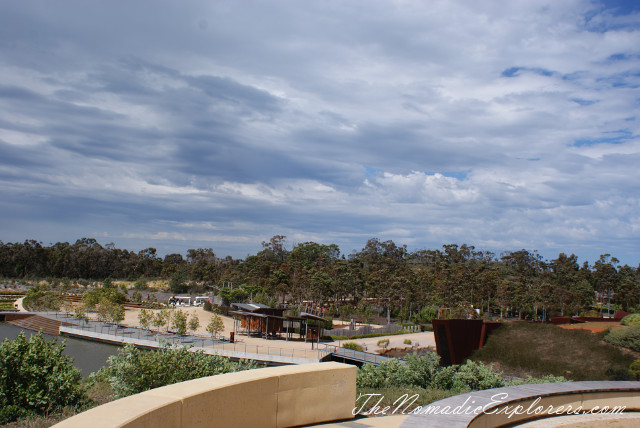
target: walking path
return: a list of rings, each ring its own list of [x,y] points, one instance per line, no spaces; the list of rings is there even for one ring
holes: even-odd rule
[[[485,426],[481,421],[473,419],[484,413],[501,415],[497,408],[507,405],[512,409],[503,416],[501,424],[512,422],[514,426],[532,427],[594,427],[604,426],[629,427],[637,427],[640,420],[640,414],[636,413],[640,408],[640,382],[618,381],[584,381],[525,385],[513,386],[466,393],[446,398],[418,408],[419,401],[385,410],[384,416],[364,418],[349,421],[328,423],[315,426],[326,428],[384,427],[389,428],[464,428],[468,426]],[[548,417],[532,422],[518,422],[519,415],[530,417],[536,415],[534,410],[538,404],[529,407],[529,402],[539,398],[545,409],[551,404],[557,412],[564,405],[563,412],[574,411],[579,405],[586,411],[596,404],[601,409],[605,406],[627,406],[623,413],[584,414],[565,416]],[[365,412],[375,405],[376,400],[370,400],[370,405],[364,407]],[[516,412],[515,407],[520,404],[524,407]],[[357,408],[363,402],[357,402]],[[507,416],[513,412],[513,418]],[[566,408],[571,404],[571,409]]]
[[[376,344],[383,339],[389,339],[390,342],[386,349],[397,347],[400,348],[410,348],[413,346],[418,347],[431,347],[435,348],[435,340],[433,332],[425,332],[421,333],[414,333],[399,335],[393,335],[370,338],[348,340],[364,346],[367,352],[374,353],[381,348]],[[257,337],[241,335],[236,335],[236,340],[248,345],[257,346],[275,347],[285,349],[310,350],[315,350],[317,345],[299,340],[271,339],[266,339]],[[199,319],[200,325],[194,334],[204,337],[211,336],[206,332],[206,328],[212,316],[211,312],[206,311],[201,307],[183,307],[181,308],[189,317],[195,316]],[[125,311],[125,319],[119,324],[123,326],[139,327],[138,315],[141,310],[133,308],[127,308]],[[224,325],[224,329],[221,335],[228,338],[233,330],[233,318],[221,315]],[[324,348],[323,344],[336,346],[340,346],[346,341],[335,341],[331,342],[321,342],[320,349]],[[411,345],[406,345],[403,343],[406,339],[411,340]],[[155,312],[158,310],[150,310]]]

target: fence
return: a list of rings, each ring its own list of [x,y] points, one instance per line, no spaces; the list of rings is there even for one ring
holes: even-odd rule
[[[396,333],[402,330],[409,332],[419,331],[419,326],[412,326],[404,328],[400,325],[396,324],[391,324],[386,326],[378,326],[364,325],[354,329],[348,328],[344,328],[325,330],[325,335],[332,336],[339,336],[352,337],[357,335],[380,334],[389,334]]]
[[[209,354],[218,353],[222,355],[239,358],[297,363],[306,360],[320,361],[330,353],[328,349],[306,349],[284,348],[252,344],[243,342],[233,343],[211,338],[213,337],[192,334],[188,335],[179,335],[174,333],[148,330],[135,326],[120,326],[92,320],[88,321],[77,320],[60,313],[48,313],[64,320],[64,324],[73,329],[73,333],[82,336],[81,332],[93,333],[84,336],[120,343],[132,343],[142,346],[159,348],[166,344],[174,346],[188,346],[202,349]],[[280,357],[274,360],[265,356]]]

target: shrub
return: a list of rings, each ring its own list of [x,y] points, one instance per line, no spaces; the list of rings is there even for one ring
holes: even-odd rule
[[[28,340],[22,331],[14,341],[6,339],[0,344],[0,423],[10,422],[18,418],[32,414],[43,414],[68,406],[74,406],[80,404],[85,397],[85,392],[80,384],[81,376],[80,371],[72,365],[72,359],[63,353],[65,345],[59,345],[52,341],[45,340],[41,334],[34,335]]]
[[[354,342],[346,342],[342,344],[342,347],[353,350],[358,351],[364,351],[364,348],[360,345]]]
[[[23,305],[34,310],[44,310],[42,311],[50,310],[57,311],[61,308],[62,301],[58,293],[51,291],[50,286],[39,284],[29,288],[23,301]]]
[[[411,345],[412,341],[409,339],[404,339],[403,342],[406,345]]]
[[[376,366],[370,364],[366,364],[358,370],[356,381],[357,387],[382,388],[392,386],[407,386],[411,383],[408,381],[406,368],[400,363],[398,359],[391,359]]]
[[[137,290],[143,290],[147,289],[148,283],[144,276],[140,276],[134,283],[134,289]]]
[[[469,360],[464,364],[460,366],[455,365],[442,368],[439,364],[439,356],[435,353],[431,352],[421,357],[414,354],[408,356],[405,364],[401,364],[399,360],[393,359],[384,362],[376,366],[366,364],[358,370],[356,385],[359,388],[417,387],[427,389],[440,389],[446,391],[457,391],[486,389],[504,386],[505,382],[500,373],[488,366]]]
[[[540,377],[536,377],[528,376],[523,379],[514,379],[507,383],[508,386],[512,386],[528,384],[552,383],[563,382],[567,382],[568,380],[562,376],[547,375]]]
[[[234,362],[227,358],[216,355],[208,355],[200,351],[192,352],[187,347],[177,348],[166,347],[153,351],[146,351],[138,349],[129,343],[115,356],[111,356],[108,361],[109,366],[102,369],[95,375],[96,379],[106,381],[111,384],[117,399],[151,389],[175,383],[202,377],[251,369],[260,367],[255,363],[245,360]]]
[[[636,324],[626,328],[622,328],[611,331],[604,337],[605,341],[614,345],[631,349],[637,352],[640,352],[640,325]]]
[[[633,379],[638,380],[640,379],[640,359],[638,359],[633,362],[630,366],[628,372],[629,372],[629,376]]]
[[[385,348],[389,345],[390,341],[389,339],[382,339],[377,342],[377,345],[383,348]]]
[[[636,313],[628,315],[621,320],[621,324],[627,326],[637,325],[640,324],[640,313]]]
[[[501,372],[494,371],[491,367],[468,359],[464,364],[459,367],[453,378],[453,383],[454,389],[458,389],[462,390],[466,389],[475,390],[481,390],[501,387],[505,385]]]

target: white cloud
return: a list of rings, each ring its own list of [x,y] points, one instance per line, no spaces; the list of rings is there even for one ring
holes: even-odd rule
[[[269,234],[284,233],[298,241],[335,239],[345,253],[360,248],[369,237],[389,238],[421,248],[463,241],[497,250],[523,246],[553,257],[556,250],[592,257],[601,248],[629,263],[637,263],[639,174],[640,20],[638,13],[617,14],[591,1],[454,1],[414,2],[381,0],[368,2],[195,2],[178,6],[145,1],[125,5],[67,1],[65,8],[42,3],[3,3],[0,7],[0,114],[0,195],[7,206],[0,220],[11,227],[0,240],[67,239],[60,231],[85,235],[97,229],[130,244],[147,240],[181,248],[209,241],[240,256],[256,249]],[[71,206],[76,214],[69,219],[63,206]],[[49,214],[44,228],[41,211]]]

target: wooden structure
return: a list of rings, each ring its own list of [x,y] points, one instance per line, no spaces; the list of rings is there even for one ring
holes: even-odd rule
[[[267,337],[273,337],[280,334],[283,330],[283,321],[286,319],[283,317],[284,309],[271,308],[262,304],[231,303],[231,306],[237,310],[228,313],[234,317],[234,332],[237,334],[255,335]]]
[[[327,321],[320,316],[305,312],[301,312],[299,316],[283,316],[285,309],[271,308],[263,304],[232,303],[231,305],[235,310],[228,312],[234,319],[234,333],[238,334],[255,335],[268,338],[278,336],[282,333],[286,333],[286,339],[289,340],[292,336],[295,329],[298,328],[299,335],[300,339],[304,338],[305,342],[309,340],[314,341],[319,341],[323,334],[324,330],[323,323]]]

